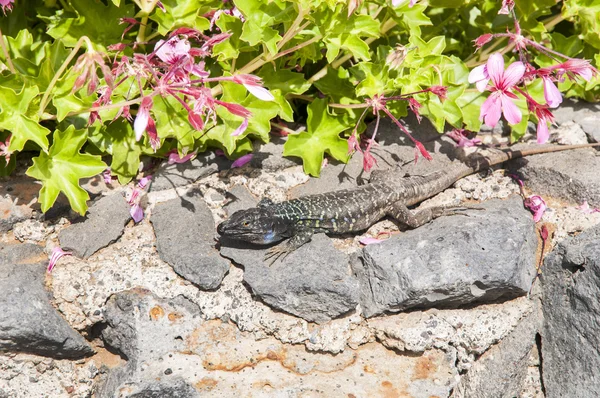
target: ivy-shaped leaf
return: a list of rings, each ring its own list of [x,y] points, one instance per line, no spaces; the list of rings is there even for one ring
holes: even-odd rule
[[[13,133],[10,143],[10,151],[21,151],[27,141],[33,141],[45,151],[48,149],[49,142],[47,136],[51,131],[39,124],[39,119],[35,113],[30,110],[33,100],[39,93],[37,86],[27,87],[23,87],[21,91],[17,93],[13,89],[0,85],[0,97],[2,100],[0,103],[0,129],[8,130]]]
[[[80,149],[86,141],[87,135],[86,130],[77,130],[71,125],[64,131],[56,130],[53,135],[54,140],[48,154],[42,152],[39,157],[33,158],[33,165],[27,170],[26,174],[31,177],[42,181],[42,187],[39,194],[39,199],[43,213],[49,210],[56,200],[60,192],[64,193],[73,209],[83,216],[86,212],[89,195],[79,184],[80,179],[94,176],[105,170],[107,166],[99,156],[80,153]]]
[[[177,28],[182,27],[191,27],[199,31],[203,31],[209,28],[210,24],[209,20],[201,16],[209,12],[211,8],[204,4],[199,6],[198,1],[194,0],[163,0],[164,12],[160,7],[156,7],[155,11],[149,18],[158,23],[158,32],[163,36]]]
[[[316,99],[309,105],[308,110],[307,131],[299,134],[290,135],[284,146],[284,156],[291,156],[300,157],[303,161],[304,172],[313,176],[319,176],[325,152],[335,159],[346,163],[348,159],[348,148],[347,141],[340,137],[340,133],[349,128],[349,125],[343,121],[342,117],[331,115],[327,112],[327,102],[323,99]]]

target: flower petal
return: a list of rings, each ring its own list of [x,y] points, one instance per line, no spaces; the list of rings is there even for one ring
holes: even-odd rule
[[[468,82],[472,84],[485,79],[489,79],[486,68],[486,64],[475,67],[473,70],[472,69],[468,76]]]
[[[484,92],[486,88],[489,81],[489,79],[483,79],[485,80],[481,80],[476,83],[476,88],[477,88],[479,92]]]
[[[367,245],[380,243],[383,241],[381,240],[376,238],[370,237],[361,237],[359,240],[360,243],[364,245]]]
[[[244,84],[247,90],[257,98],[264,101],[272,101],[274,100],[274,96],[266,89],[262,87],[254,85]]]
[[[544,90],[544,96],[547,103],[549,107],[553,108],[558,107],[562,103],[563,99],[561,93],[551,79],[547,78],[543,78]]]
[[[502,54],[498,53],[493,53],[489,58],[487,64],[487,72],[493,83],[497,87],[502,84],[504,72],[504,60]]]
[[[542,144],[546,143],[549,137],[549,133],[547,123],[548,122],[544,119],[540,119],[537,126],[537,142],[538,144]]]
[[[232,133],[231,132],[231,136],[238,136],[244,133],[248,126],[248,119],[244,119],[240,126]]]
[[[484,119],[484,123],[488,126],[493,127],[498,123],[502,112],[501,103],[497,93],[492,93],[481,106],[480,116],[480,120]]]
[[[250,153],[245,155],[244,155],[239,158],[232,163],[231,168],[238,168],[243,166],[248,163],[252,159],[253,155],[254,154]]]
[[[513,86],[519,82],[523,76],[525,71],[525,67],[523,63],[518,61],[511,64],[506,70],[503,75],[503,88],[507,89]]]
[[[511,100],[508,96],[501,94],[500,98],[502,106],[502,111],[508,123],[513,125],[520,123],[522,118],[522,114],[520,110]]]

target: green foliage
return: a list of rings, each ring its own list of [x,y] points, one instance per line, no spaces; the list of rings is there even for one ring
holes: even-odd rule
[[[307,124],[307,131],[288,135],[283,155],[302,158],[305,172],[318,177],[325,156],[345,163],[348,159],[347,138],[355,127],[360,135],[373,117],[372,108],[363,114],[365,107],[385,98],[384,105],[397,119],[408,115],[408,97],[418,101],[420,114],[429,119],[440,133],[452,128],[481,129],[480,109],[490,92],[481,93],[468,83],[468,73],[495,52],[503,51],[507,65],[519,59],[506,37],[496,37],[476,52],[471,43],[482,34],[515,32],[513,17],[498,14],[502,1],[433,0],[411,3],[407,0],[394,7],[390,0],[341,1],[291,0],[181,0],[143,1],[125,0],[67,0],[56,2],[33,0],[29,3],[17,2],[12,12],[0,19],[2,46],[0,57],[0,139],[10,138],[10,164],[0,157],[0,176],[10,173],[20,152],[27,150],[37,152],[28,174],[44,183],[39,200],[46,211],[62,191],[76,211],[84,214],[88,197],[78,183],[80,178],[90,177],[109,167],[122,185],[132,181],[144,156],[164,157],[173,148],[182,154],[220,148],[232,159],[252,151],[252,140],[269,141],[273,126],[298,122]],[[600,7],[595,0],[515,0],[515,11],[523,36],[566,56],[590,59],[596,67],[600,62]],[[169,40],[174,29],[191,28],[179,40],[188,40],[195,52],[186,73],[194,66],[197,71],[179,79],[166,79],[177,61],[158,60],[155,51],[158,40]],[[557,84],[565,95],[596,101],[600,96],[600,78],[589,81],[564,79]],[[156,138],[149,130],[134,132],[132,121],[121,117],[130,113],[135,119],[143,97],[151,98],[150,116],[156,127]],[[260,99],[231,76],[258,75],[274,100]],[[512,126],[512,140],[522,137],[529,121],[538,121],[521,94],[516,102],[524,116],[520,124]],[[537,68],[555,65],[561,60],[541,51],[529,49],[528,57]],[[526,81],[525,92],[545,104],[541,80]],[[448,88],[444,100],[428,91],[434,85]],[[190,116],[196,112],[201,121],[191,125]],[[210,76],[200,78],[202,67]],[[205,41],[221,37],[209,46]],[[193,81],[184,88],[185,78]]]

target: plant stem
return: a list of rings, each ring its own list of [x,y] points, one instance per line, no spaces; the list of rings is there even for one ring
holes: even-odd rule
[[[148,16],[143,16],[145,17],[142,17],[140,22],[140,26],[136,40],[137,43],[142,43],[146,41],[147,41],[147,39],[145,35],[148,21]]]
[[[13,63],[9,53],[8,50],[7,46],[4,40],[4,36],[0,28],[0,46],[6,58],[7,63],[10,71],[14,74],[16,73],[16,70]]]
[[[93,107],[84,110],[78,111],[73,111],[68,113],[67,116],[73,116],[85,113],[96,111],[107,110],[137,104],[142,101],[143,97],[139,97],[132,100],[125,101],[117,103]],[[52,115],[43,119],[44,120],[55,120],[57,115]]]
[[[39,115],[42,115],[48,103],[49,96],[57,82],[70,63],[76,55],[83,42],[85,41],[89,44],[89,40],[86,36],[82,36],[77,42],[69,55],[58,70],[53,77],[44,94],[41,100],[40,104]]]
[[[288,134],[298,134],[304,131],[305,129],[304,125],[297,130],[293,130],[280,123],[272,122],[271,121],[271,126],[276,128],[287,133]]]

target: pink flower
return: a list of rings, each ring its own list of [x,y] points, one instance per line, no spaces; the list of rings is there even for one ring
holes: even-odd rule
[[[71,252],[67,252],[63,250],[59,247],[55,247],[52,251],[47,269],[48,272],[51,272],[57,263],[59,259],[63,257],[63,256],[72,255],[72,253]]]
[[[359,240],[360,243],[364,245],[377,244],[383,242],[383,240],[371,237],[361,237]]]
[[[430,86],[429,91],[437,96],[438,96],[441,101],[445,100],[447,97],[447,87],[445,86],[438,85],[434,86]]]
[[[376,158],[371,154],[368,148],[363,153],[363,169],[367,172],[371,170],[373,166],[377,164]]]
[[[528,100],[529,109],[535,113],[538,119],[537,132],[537,143],[540,144],[546,143],[549,137],[548,123],[554,123],[554,118],[552,114],[547,107],[537,103],[532,100]]]
[[[243,74],[233,76],[233,81],[244,86],[249,92],[259,99],[266,101],[273,101],[274,99],[273,95],[266,89],[262,85],[262,81],[258,76]]]
[[[145,189],[148,184],[151,180],[152,179],[152,175],[147,175],[139,180],[137,186],[142,189]]]
[[[424,158],[428,160],[432,160],[432,157],[424,147],[422,143],[418,141],[414,141],[415,147],[415,164],[417,161],[419,152]]]
[[[251,153],[244,155],[239,158],[232,163],[231,168],[239,168],[250,162],[253,157],[253,154]]]
[[[421,122],[422,118],[422,117],[419,112],[419,108],[421,108],[422,104],[412,97],[408,98],[409,103],[409,107],[411,110],[415,115],[419,123]]]
[[[252,113],[247,109],[241,105],[234,103],[224,102],[219,100],[215,100],[216,103],[224,107],[231,113],[237,116],[243,117],[244,118],[248,118],[252,116]]]
[[[244,133],[248,126],[249,121],[248,121],[247,117],[246,119],[244,119],[239,127],[232,133],[231,132],[231,136],[238,136]]]
[[[196,156],[197,152],[195,151],[186,155],[182,157],[180,157],[180,156],[177,149],[172,149],[172,150],[168,152],[168,164],[175,164],[175,163],[179,164],[184,163],[193,158]]]
[[[10,156],[13,152],[8,149],[10,144],[11,134],[9,134],[4,143],[0,142],[0,156],[4,156],[5,157],[6,165],[8,165],[10,161]]]
[[[139,223],[144,217],[144,213],[139,203],[134,203],[130,209],[130,214],[135,223]]]
[[[590,208],[590,207],[587,201],[584,201],[581,205],[576,207],[576,209],[580,210],[585,214],[590,214],[598,212],[600,212],[600,209],[596,208]]]
[[[534,221],[538,223],[541,219],[544,213],[547,208],[546,204],[542,197],[537,195],[528,197],[524,201],[524,206],[530,210],[534,215]]]
[[[157,57],[161,59],[162,61],[172,65],[178,62],[182,57],[187,57],[191,48],[189,41],[184,39],[180,39],[176,36],[171,38],[166,42],[163,40],[159,40],[156,45],[154,50]]]
[[[349,138],[347,143],[348,145],[348,154],[352,154],[356,151],[361,151],[360,146],[356,137],[356,135],[353,131],[353,133]]]
[[[549,107],[554,108],[560,105],[562,101],[562,96],[560,92],[556,86],[552,81],[550,77],[546,76],[542,76],[544,87],[544,96],[547,103]]]
[[[502,2],[502,6],[498,14],[502,14],[507,15],[512,11],[515,5],[514,0],[503,0]]]
[[[11,11],[13,6],[14,0],[0,0],[0,7],[1,7],[4,14],[6,15],[7,11]]]
[[[149,140],[151,146],[155,153],[157,150],[160,146],[160,140],[158,136],[156,126],[154,120],[150,117],[148,120],[148,122],[146,130]]]
[[[108,168],[103,172],[103,179],[106,185],[112,184],[112,179],[111,170],[112,169]]]
[[[490,42],[493,37],[493,34],[488,34],[490,33],[479,36],[475,41],[474,39],[474,41],[476,49],[480,49],[481,47],[489,42]]]
[[[502,54],[496,53],[490,56],[487,63],[487,72],[492,82],[492,87],[489,89],[493,92],[486,100],[481,108],[480,117],[488,126],[493,127],[497,124],[502,113],[510,124],[517,124],[521,121],[522,115],[520,109],[511,101],[518,98],[511,90],[521,79],[525,71],[525,66],[520,62],[515,62],[508,67],[505,72]]]
[[[134,128],[136,139],[136,141],[139,141],[147,127],[150,116],[150,109],[153,104],[152,98],[146,95],[142,100],[135,119],[134,124]]]
[[[457,143],[457,147],[471,147],[481,145],[481,140],[476,138],[469,139],[467,133],[464,129],[455,129],[445,134],[451,138]]]
[[[582,77],[585,80],[589,82],[591,79],[597,72],[590,64],[589,60],[577,59],[569,59],[569,60],[559,65],[559,73],[565,73],[574,75]]]

